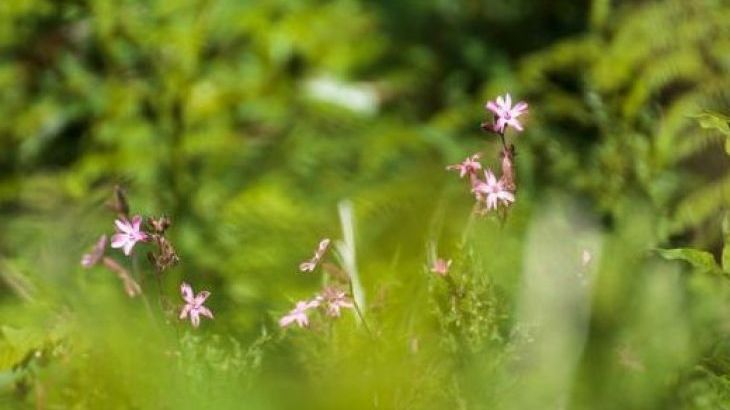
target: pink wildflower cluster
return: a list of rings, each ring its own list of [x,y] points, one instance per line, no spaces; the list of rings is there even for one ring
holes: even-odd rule
[[[121,250],[125,257],[131,257],[138,243],[151,242],[155,249],[147,254],[148,259],[156,269],[156,275],[160,275],[167,269],[175,265],[179,260],[176,251],[165,235],[165,231],[171,224],[169,217],[147,218],[147,230],[143,228],[144,219],[139,215],[135,215],[130,218],[126,194],[117,186],[114,197],[109,206],[119,216],[114,220],[115,232],[109,240],[106,234],[101,235],[89,253],[82,255],[81,265],[88,269],[100,264],[117,275],[122,282],[128,296],[134,297],[142,293],[142,289],[128,268],[114,258],[106,255],[108,245],[112,248]],[[207,291],[202,291],[195,295],[190,285],[183,282],[181,286],[182,297],[185,303],[178,318],[183,319],[189,317],[193,326],[198,328],[200,321],[200,315],[213,319],[213,312],[203,305],[211,293]]]
[[[521,101],[512,106],[512,99],[509,93],[504,96],[498,96],[495,101],[488,101],[484,107],[493,114],[493,121],[481,124],[483,130],[497,134],[500,138],[502,146],[500,155],[501,161],[502,175],[498,178],[490,168],[484,168],[480,162],[481,154],[479,153],[470,156],[460,163],[448,166],[446,170],[458,170],[460,178],[468,175],[471,191],[475,197],[479,211],[486,212],[497,210],[500,206],[509,207],[515,200],[516,185],[514,167],[515,150],[513,145],[507,145],[505,138],[506,131],[510,127],[518,131],[523,131],[523,126],[517,118],[527,113],[528,103]],[[483,178],[479,175],[483,169]]]
[[[325,287],[311,299],[307,300],[298,301],[295,307],[279,320],[279,324],[283,329],[294,324],[300,327],[306,327],[310,325],[309,316],[310,311],[319,310],[329,317],[340,317],[342,308],[355,308],[354,302],[339,285],[330,285]],[[313,257],[310,259],[301,263],[299,267],[300,271],[305,272],[313,272],[323,259],[329,247],[330,240],[325,238],[321,240]],[[331,276],[335,279],[339,279],[347,276],[346,275],[339,274]],[[330,266],[329,270],[336,271],[340,271],[336,266]]]
[[[433,263],[430,271],[442,277],[447,275],[452,262],[451,260],[446,260],[441,258],[437,258]]]

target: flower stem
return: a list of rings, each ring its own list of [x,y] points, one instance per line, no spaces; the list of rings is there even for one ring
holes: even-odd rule
[[[370,337],[374,339],[375,337],[365,319],[359,306],[355,300],[353,298],[353,305],[357,314],[358,315],[366,330]]]
[[[354,297],[352,299],[354,308],[359,318],[370,337],[374,339],[375,338],[367,322],[364,317],[364,316],[357,302]],[[349,281],[349,285],[351,294],[352,294],[353,288],[352,281]]]

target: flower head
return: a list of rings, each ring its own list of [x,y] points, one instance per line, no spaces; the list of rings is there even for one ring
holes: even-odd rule
[[[496,209],[500,201],[506,206],[515,201],[514,194],[505,188],[503,182],[497,179],[490,169],[484,171],[485,177],[485,181],[479,180],[474,182],[472,190],[476,195],[478,200],[486,202],[487,210]]]
[[[111,243],[112,248],[122,248],[125,255],[129,256],[135,244],[139,241],[146,241],[149,237],[140,227],[142,220],[141,216],[138,215],[133,217],[131,222],[123,217],[115,221],[117,233],[112,236]]]
[[[322,292],[317,299],[325,304],[325,308],[328,315],[334,317],[340,317],[340,308],[353,308],[354,306],[347,296],[345,292],[335,287],[327,287]]]
[[[452,262],[451,260],[446,260],[441,258],[437,258],[433,263],[431,270],[431,272],[435,273],[441,276],[445,276],[448,272],[449,269]]]
[[[316,299],[311,301],[301,301],[297,302],[296,307],[287,314],[280,319],[279,322],[280,327],[284,328],[289,326],[295,322],[299,327],[305,327],[309,325],[309,320],[306,311],[312,308],[319,306],[319,300]]]
[[[481,170],[482,166],[478,161],[480,159],[481,155],[478,153],[466,158],[463,162],[447,166],[446,170],[458,170],[460,178],[462,178],[466,175],[476,175],[477,171]]]
[[[106,235],[102,235],[94,246],[91,252],[87,253],[82,256],[81,265],[85,268],[89,268],[99,263],[104,255],[105,249],[107,245],[108,240]]]
[[[316,251],[314,255],[311,259],[301,263],[299,266],[300,271],[305,272],[312,272],[320,261],[324,255],[327,250],[331,240],[326,238],[321,240]]]
[[[528,111],[528,104],[523,101],[518,102],[513,108],[510,94],[508,92],[504,97],[498,96],[495,101],[488,101],[485,108],[495,114],[495,123],[492,128],[497,132],[502,134],[506,131],[506,127],[510,126],[514,128],[518,131],[524,130],[521,124],[516,118]]]
[[[198,327],[200,322],[200,315],[213,319],[213,313],[206,307],[202,305],[210,295],[210,291],[202,291],[194,296],[192,287],[188,284],[183,282],[181,285],[181,293],[183,298],[186,303],[181,311],[179,318],[184,320],[189,314],[191,322],[194,327]]]

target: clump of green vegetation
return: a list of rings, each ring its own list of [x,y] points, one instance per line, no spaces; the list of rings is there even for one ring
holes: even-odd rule
[[[730,406],[729,174],[730,134],[730,6],[716,0],[590,1],[398,1],[74,0],[3,0],[0,4],[0,302],[0,408],[262,408],[522,409],[527,408],[722,408]]]

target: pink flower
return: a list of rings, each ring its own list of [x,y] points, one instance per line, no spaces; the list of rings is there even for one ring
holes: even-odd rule
[[[327,250],[331,240],[326,238],[321,240],[315,253],[313,257],[309,260],[301,263],[299,266],[300,271],[305,272],[312,272],[320,261],[324,255]]]
[[[472,190],[477,196],[477,199],[485,201],[487,206],[487,210],[496,209],[500,201],[506,206],[515,200],[513,193],[505,189],[503,182],[501,180],[497,180],[491,170],[487,169],[485,172],[485,181],[478,180],[474,182]]]
[[[279,320],[279,325],[283,328],[287,327],[296,322],[299,327],[305,327],[309,325],[309,320],[306,311],[310,309],[319,306],[319,301],[315,299],[316,300],[310,301],[301,301],[297,302],[296,307],[292,310],[286,315]]]
[[[101,260],[104,255],[105,249],[107,245],[108,240],[106,235],[102,235],[94,246],[91,252],[87,253],[82,256],[81,265],[85,268],[89,268],[97,264]]]
[[[317,299],[324,302],[327,314],[333,317],[340,317],[340,308],[353,308],[354,306],[352,302],[347,297],[345,292],[334,287],[326,287]]]
[[[517,118],[521,115],[526,113],[529,105],[523,101],[518,102],[513,108],[510,94],[508,92],[503,99],[503,96],[498,96],[495,101],[488,101],[485,108],[494,113],[496,122],[493,126],[495,131],[503,134],[506,130],[506,126],[511,126],[522,132],[523,128]]]
[[[149,238],[145,232],[141,231],[140,227],[142,220],[141,216],[138,215],[133,217],[131,223],[127,219],[123,217],[115,221],[117,233],[112,236],[111,243],[112,248],[122,248],[125,255],[129,256],[135,244],[139,241],[145,241]]]
[[[183,282],[181,285],[181,290],[182,296],[186,303],[181,312],[179,318],[184,320],[189,314],[191,322],[194,327],[198,327],[200,322],[200,314],[213,320],[213,313],[206,307],[202,305],[210,295],[210,291],[202,291],[193,297],[193,290],[189,284]]]
[[[435,260],[431,269],[431,272],[435,273],[441,276],[445,276],[448,272],[449,269],[452,262],[451,259],[447,261],[441,258],[439,258]]]
[[[477,171],[481,169],[482,167],[478,161],[481,155],[478,153],[466,158],[462,163],[447,166],[446,170],[458,170],[460,178],[462,178],[467,174],[471,175],[475,175]]]

